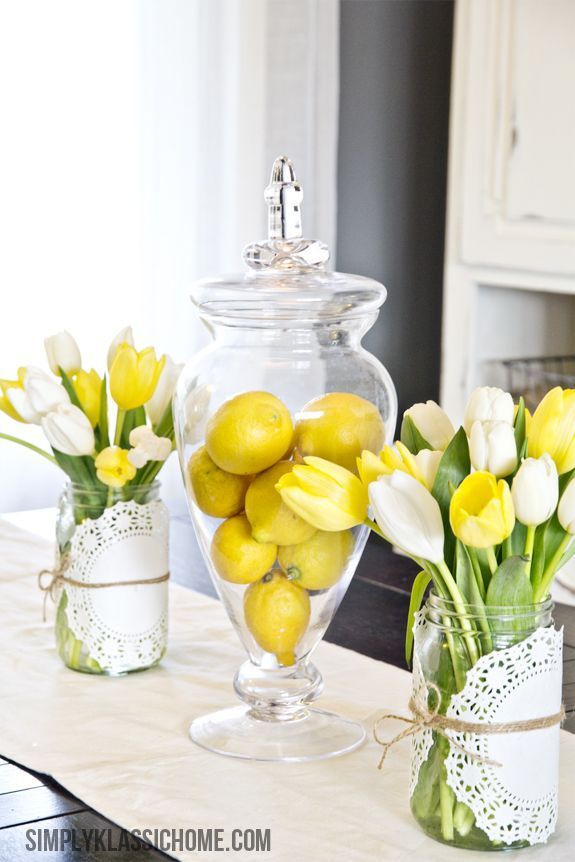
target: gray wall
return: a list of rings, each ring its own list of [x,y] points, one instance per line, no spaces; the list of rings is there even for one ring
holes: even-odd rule
[[[388,299],[375,326],[363,344],[385,363],[397,386],[401,412],[413,402],[438,397],[439,382],[441,307],[453,3],[449,0],[341,0],[341,79],[338,180],[338,270],[372,276],[388,286]]]

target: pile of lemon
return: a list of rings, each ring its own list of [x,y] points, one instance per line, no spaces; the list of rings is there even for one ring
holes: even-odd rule
[[[330,393],[309,401],[298,415],[295,425],[286,406],[272,393],[250,390],[223,403],[210,419],[206,429],[205,444],[195,451],[188,464],[188,477],[196,504],[206,515],[224,519],[213,535],[211,550],[212,565],[224,581],[248,586],[244,594],[244,612],[246,624],[255,640],[263,650],[274,654],[281,665],[292,665],[295,661],[295,649],[309,625],[311,609],[309,591],[324,590],[334,585],[342,575],[354,544],[352,531],[324,532],[315,529],[285,505],[275,487],[280,478],[306,455],[316,455],[355,471],[357,458],[365,448],[378,453],[384,442],[384,423],[375,405],[357,395],[346,393]]]

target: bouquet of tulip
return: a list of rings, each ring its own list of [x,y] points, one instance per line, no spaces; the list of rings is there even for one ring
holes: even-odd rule
[[[54,569],[39,573],[39,586],[57,602],[55,629],[57,649],[67,667],[89,673],[123,673],[148,667],[159,661],[165,649],[167,634],[167,566],[168,520],[155,479],[173,448],[172,396],[180,369],[167,355],[157,359],[153,348],[136,351],[131,328],[127,326],[110,344],[107,359],[109,383],[94,370],[83,370],[79,348],[70,333],[62,332],[44,341],[51,374],[35,367],[19,368],[16,380],[0,380],[0,409],[18,422],[40,425],[52,451],[3,432],[0,437],[29,448],[61,468],[71,480],[61,498],[56,530],[57,554]],[[107,587],[129,586],[133,589],[120,589],[109,602]],[[158,584],[156,591],[137,592],[139,584]],[[144,630],[134,629],[134,621],[142,617]],[[116,412],[114,432],[110,433],[112,411]]]
[[[452,695],[465,687],[467,671],[484,655],[522,641],[547,619],[542,611],[555,575],[575,551],[575,390],[551,389],[530,417],[521,398],[516,406],[511,395],[499,389],[484,386],[473,393],[467,406],[462,427],[456,432],[448,416],[433,401],[412,406],[404,415],[400,440],[377,455],[365,451],[357,462],[357,475],[315,457],[282,478],[277,487],[286,504],[320,530],[342,530],[363,522],[415,561],[421,569],[413,584],[406,638],[406,658],[411,660],[414,621],[430,583],[439,603],[438,619],[446,632],[442,650],[438,650],[426,677],[435,710],[445,713]],[[411,801],[414,812],[430,833],[444,841],[484,848],[493,846],[476,826],[473,811],[457,800],[446,782],[444,762],[449,748],[448,740],[434,733],[434,743]]]
[[[19,368],[16,380],[0,379],[0,409],[18,422],[40,425],[51,448],[50,452],[16,436],[0,433],[0,437],[29,448],[60,467],[69,477],[74,486],[84,489],[88,505],[77,509],[77,518],[81,520],[87,516],[97,518],[105,508],[117,500],[117,491],[121,489],[120,499],[137,499],[142,502],[142,489],[152,483],[173,448],[172,394],[181,368],[165,355],[157,359],[153,348],[135,350],[131,326],[116,335],[108,350],[109,392],[117,408],[113,437],[109,430],[110,408],[106,376],[101,377],[96,370],[83,370],[79,347],[70,333],[62,332],[45,340],[45,347],[51,374],[32,366]]]

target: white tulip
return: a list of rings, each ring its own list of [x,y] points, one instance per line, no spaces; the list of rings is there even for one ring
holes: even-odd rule
[[[510,475],[515,469],[517,465],[517,449],[513,426],[503,421],[491,421],[485,422],[475,421],[472,426],[469,441],[469,450],[471,462],[475,470],[492,472],[498,479]]]
[[[132,327],[128,326],[119,331],[110,344],[107,355],[107,365],[108,371],[109,373],[117,350],[120,345],[124,343],[134,346],[134,341]]]
[[[139,468],[143,467],[148,461],[166,461],[172,450],[172,441],[168,438],[157,436],[148,426],[142,425],[131,430],[129,437],[129,441],[132,447],[128,454],[128,458],[134,467]]]
[[[42,428],[51,446],[56,450],[70,456],[77,456],[90,455],[94,452],[95,444],[94,433],[90,422],[81,409],[71,404],[59,404],[55,410],[50,412],[41,419]]]
[[[557,513],[559,521],[563,529],[571,535],[575,535],[575,480],[572,479],[563,493],[560,500]]]
[[[456,432],[448,416],[437,403],[432,400],[423,403],[416,403],[403,414],[410,417],[422,437],[429,443],[433,450],[445,450]]]
[[[63,331],[53,336],[49,337],[44,340],[45,349],[49,365],[52,372],[58,376],[60,373],[60,368],[68,375],[76,374],[81,368],[81,356],[79,348],[75,340],[71,334],[66,331]]]
[[[31,366],[26,368],[26,372],[24,376],[23,387],[32,410],[41,417],[54,410],[61,404],[70,404],[70,399],[66,390],[60,383],[38,368]]]
[[[23,388],[15,387],[9,387],[6,392],[6,397],[14,409],[23,420],[25,422],[39,425],[42,417],[32,406],[29,396]]]
[[[426,487],[430,490],[433,486],[439,465],[444,453],[442,450],[434,450],[422,449],[414,457],[416,465]]]
[[[511,394],[496,387],[485,387],[476,388],[468,400],[465,412],[463,425],[468,437],[471,433],[472,426],[475,421],[486,422],[492,421],[503,422],[513,426],[514,418],[514,403]]]
[[[539,458],[525,458],[512,482],[512,496],[517,519],[524,525],[534,527],[543,523],[549,519],[557,507],[559,491],[557,468],[552,458],[546,453]]]
[[[151,399],[145,405],[147,414],[154,426],[160,421],[172,399],[175,387],[184,364],[175,364],[170,356],[166,355],[166,360],[156,387]]]
[[[443,561],[444,547],[444,528],[440,509],[438,503],[428,490],[416,479],[403,471],[397,470],[389,475],[384,475],[369,485],[369,499],[373,510],[374,518],[388,540],[410,556],[434,563]]]

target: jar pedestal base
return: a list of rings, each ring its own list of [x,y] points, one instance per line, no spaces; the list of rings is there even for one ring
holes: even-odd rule
[[[237,758],[266,761],[305,762],[336,757],[353,751],[365,741],[366,735],[364,727],[356,722],[322,710],[306,708],[299,711],[294,718],[282,720],[269,720],[260,718],[247,706],[241,705],[212,713],[194,720],[189,729],[191,739],[201,747],[219,754]]]

